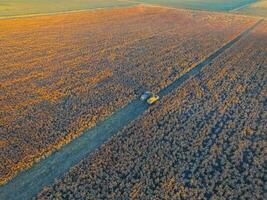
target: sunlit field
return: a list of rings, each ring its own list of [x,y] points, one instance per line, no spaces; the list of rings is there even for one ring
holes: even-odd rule
[[[220,11],[229,11],[247,4],[250,3],[256,2],[256,0],[185,0],[122,0],[60,0],[56,0],[52,1],[42,0],[37,1],[29,0],[2,0],[0,3],[0,18],[7,17],[29,15],[35,15],[52,13],[73,11],[93,9],[102,8],[107,8],[129,6],[145,3],[145,4],[149,4],[165,6],[180,8],[195,9],[201,10]],[[265,13],[264,9],[259,11]]]
[[[142,2],[151,4],[155,4],[173,7],[187,8],[190,9],[197,9],[215,11],[229,11],[246,4],[253,2],[255,2],[255,0],[135,0],[138,2]]]
[[[209,200],[238,199],[265,199],[266,194],[267,98],[267,0],[0,0],[0,200],[103,199],[205,199]]]
[[[42,14],[62,12],[93,9],[102,8],[107,8],[125,6],[130,6],[136,4],[130,2],[118,0],[62,0],[52,0],[54,1],[40,0],[36,1],[30,0],[0,0],[0,17],[7,17],[25,15],[29,15]]]
[[[266,106],[267,39],[267,22],[257,26],[250,34],[220,56],[211,65],[206,67],[201,73],[185,82],[183,86],[165,97],[156,107],[152,107],[139,119],[129,125],[94,154],[89,156],[73,168],[61,179],[42,191],[38,196],[40,200],[60,198],[106,199],[261,199],[265,196],[266,156],[266,114],[264,110]]]
[[[262,0],[258,2],[250,5],[239,10],[237,11],[240,13],[245,14],[258,16],[267,17],[267,0]]]
[[[2,45],[0,49],[0,77],[1,137],[1,163],[0,180],[4,181],[14,175],[18,170],[31,165],[32,161],[70,141],[74,137],[80,135],[85,129],[93,126],[99,120],[110,114],[138,96],[146,89],[157,91],[185,73],[201,60],[254,23],[257,19],[240,16],[183,10],[178,10],[138,6],[133,8],[125,9],[116,9],[91,12],[39,17],[0,21],[0,35],[2,39]]]

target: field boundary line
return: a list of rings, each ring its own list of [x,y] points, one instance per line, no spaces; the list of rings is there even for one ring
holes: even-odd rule
[[[194,11],[205,12],[216,13],[231,14],[238,15],[246,17],[253,17],[262,18],[262,17],[255,15],[247,15],[243,13],[234,12],[244,7],[246,7],[251,4],[254,4],[255,2],[244,5],[239,7],[232,10],[226,11],[211,10],[203,9],[190,8],[180,7],[175,7],[158,4],[154,4],[142,2],[140,0],[140,2],[132,0],[117,0],[115,1],[121,2],[125,2],[132,3],[132,5],[119,6],[109,7],[90,8],[86,9],[81,9],[66,11],[50,12],[46,13],[28,14],[18,15],[4,16],[0,16],[0,21],[3,20],[14,20],[18,19],[29,18],[47,16],[54,16],[68,14],[77,13],[88,12],[92,12],[100,10],[115,9],[121,8],[121,9],[125,8],[129,8],[142,5],[147,7],[151,7],[169,9],[175,10]]]
[[[249,3],[248,3],[244,5],[240,6],[229,11],[230,12],[234,12],[246,7],[248,7],[248,6],[253,4],[257,2],[251,2]]]
[[[0,16],[0,21],[3,20],[12,20],[17,19],[30,18],[34,17],[51,16],[55,16],[64,14],[79,13],[88,12],[92,12],[100,10],[117,9],[129,8],[140,5],[142,3],[135,3],[137,4],[121,6],[117,6],[109,7],[110,6],[104,7],[95,8],[81,9],[65,11],[51,12],[46,13],[28,14],[20,15],[4,16]],[[120,2],[124,2],[126,1],[120,0],[116,0]],[[134,3],[133,1],[132,3]]]

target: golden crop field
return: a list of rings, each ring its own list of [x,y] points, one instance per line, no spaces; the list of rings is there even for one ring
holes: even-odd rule
[[[267,21],[260,24],[251,32],[232,47],[219,56],[213,63],[207,66],[197,75],[186,81],[182,86],[166,96],[154,107],[150,107],[142,117],[130,124],[97,151],[72,168],[63,178],[59,179],[52,185],[43,189],[36,199],[190,199],[263,199],[266,194],[266,136],[267,128],[266,124],[267,64]]]
[[[226,14],[184,10],[173,10],[162,8],[138,6],[133,8],[104,10],[48,16],[1,20],[0,25],[0,137],[0,182],[4,183],[16,174],[19,170],[29,167],[37,160],[59,148],[81,134],[85,129],[93,126],[99,121],[140,95],[144,90],[151,90],[156,92],[186,72],[211,53],[236,36],[248,27],[255,23],[255,18]]]

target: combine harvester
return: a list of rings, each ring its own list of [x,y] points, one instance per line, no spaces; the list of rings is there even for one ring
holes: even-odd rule
[[[148,91],[144,93],[140,98],[141,101],[145,101],[150,105],[154,104],[155,103],[159,100],[160,97],[159,96],[154,94],[154,93]]]

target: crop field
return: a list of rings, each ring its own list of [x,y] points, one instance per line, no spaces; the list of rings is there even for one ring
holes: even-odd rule
[[[55,0],[51,1],[43,0],[1,0],[0,5],[0,18],[9,17],[42,14],[53,13],[73,11],[82,10],[105,8],[121,7],[130,6],[137,4],[137,3],[127,1],[119,0],[62,0]]]
[[[156,4],[166,6],[181,8],[194,9],[201,10],[220,11],[229,11],[247,4],[252,3],[257,1],[255,0],[134,0],[134,2],[138,2],[150,4]]]
[[[158,91],[186,72],[212,52],[256,22],[257,19],[227,14],[221,14],[139,6],[131,8],[123,9],[101,10],[93,12],[88,12],[0,21],[0,36],[1,40],[0,57],[0,182],[4,183],[16,174],[19,170],[29,167],[37,160],[62,146],[81,134],[85,129],[93,126],[99,121],[137,97],[145,90]]]
[[[183,86],[166,96],[154,107],[150,107],[148,111],[136,121],[130,124],[92,155],[88,157],[70,170],[63,178],[59,179],[52,185],[43,189],[36,199],[191,199],[263,199],[266,194],[266,156],[267,136],[266,114],[267,74],[267,21],[260,24],[231,48],[227,50],[211,64],[203,69],[199,74],[185,82]]]
[[[185,0],[122,0],[60,0],[55,0],[51,1],[43,0],[1,0],[0,5],[0,18],[9,17],[29,15],[35,15],[52,13],[63,12],[92,9],[105,8],[122,7],[135,5],[140,4],[154,4],[179,8],[185,8],[202,10],[221,11],[228,11],[250,3],[256,2],[256,0]]]
[[[252,15],[258,16],[267,17],[267,0],[261,0],[257,2],[252,4],[237,11],[238,12],[243,14]]]

